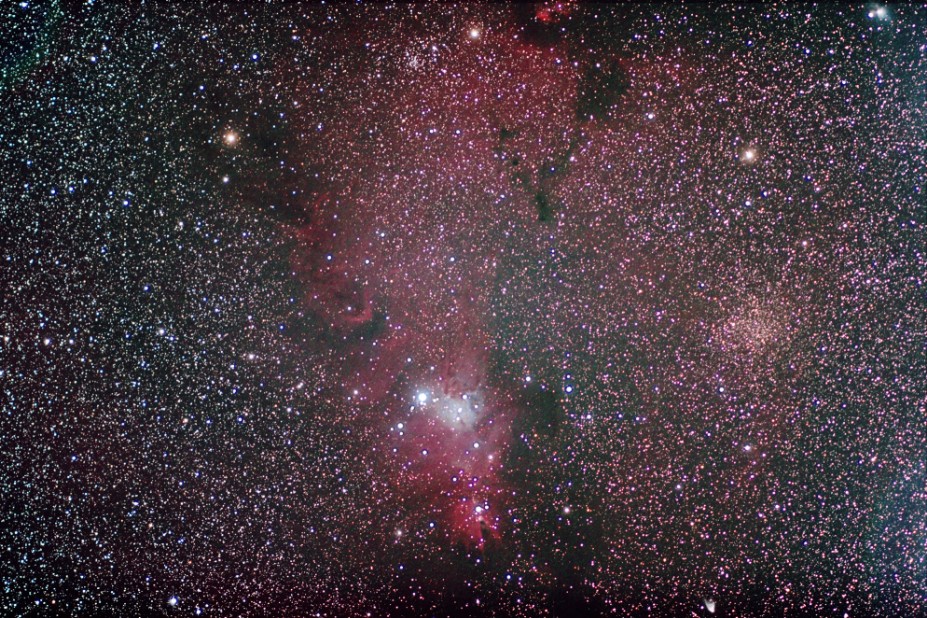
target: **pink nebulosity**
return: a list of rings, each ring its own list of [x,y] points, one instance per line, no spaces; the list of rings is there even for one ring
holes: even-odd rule
[[[399,500],[397,506],[409,521],[431,519],[443,524],[450,541],[476,547],[499,535],[505,491],[498,477],[509,438],[513,393],[487,379],[491,325],[490,297],[498,272],[498,238],[513,229],[544,235],[534,201],[543,165],[551,152],[569,149],[570,136],[561,129],[572,124],[576,72],[560,63],[555,52],[529,48],[510,33],[488,34],[480,38],[481,54],[465,44],[435,56],[434,64],[407,63],[393,68],[404,86],[389,92],[389,103],[371,109],[366,99],[358,98],[322,129],[314,128],[307,148],[314,163],[326,172],[326,186],[306,206],[305,224],[291,231],[296,244],[291,263],[302,289],[301,308],[327,333],[325,341],[314,342],[317,352],[334,345],[341,351],[328,369],[350,402],[353,423],[391,436],[381,464]],[[505,70],[487,70],[493,56],[508,58]],[[379,148],[388,147],[398,165],[385,166]],[[341,169],[364,169],[363,176],[344,178]],[[438,132],[433,127],[457,124],[459,130]],[[361,91],[368,86],[359,81],[352,86]]]

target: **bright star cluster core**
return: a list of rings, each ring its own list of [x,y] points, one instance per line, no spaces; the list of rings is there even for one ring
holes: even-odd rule
[[[12,616],[758,616],[924,616],[927,603],[927,6],[871,4],[304,3],[121,3],[28,0],[0,8],[0,446],[0,614]]]

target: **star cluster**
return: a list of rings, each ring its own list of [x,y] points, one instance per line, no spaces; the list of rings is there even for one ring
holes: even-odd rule
[[[2,10],[0,258],[0,609],[4,615],[322,616],[923,615],[927,609],[927,10],[913,5],[606,5],[573,3],[126,5],[50,1],[14,3]]]

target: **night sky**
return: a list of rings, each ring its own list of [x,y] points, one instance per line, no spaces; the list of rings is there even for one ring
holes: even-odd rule
[[[3,616],[732,616],[926,616],[927,598],[927,6],[862,4],[711,6],[532,4],[153,4],[31,0],[6,4],[0,11],[0,610]]]

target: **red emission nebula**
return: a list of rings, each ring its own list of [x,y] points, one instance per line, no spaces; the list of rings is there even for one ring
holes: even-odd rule
[[[401,64],[384,67],[369,44],[359,51],[361,67],[330,96],[319,110],[311,102],[319,98],[314,84],[298,83],[293,87],[308,103],[297,111],[305,119],[300,145],[322,187],[307,199],[299,224],[285,226],[296,242],[291,263],[303,286],[302,307],[329,329],[341,352],[331,367],[353,412],[349,420],[359,432],[373,428],[386,438],[376,447],[380,470],[402,512],[393,532],[398,538],[426,522],[452,543],[478,549],[499,539],[509,520],[506,509],[519,499],[519,490],[504,479],[503,471],[528,375],[524,366],[489,377],[492,349],[507,346],[497,328],[492,304],[508,293],[500,244],[528,253],[555,240],[577,253],[609,254],[613,263],[634,279],[654,266],[640,263],[624,237],[595,231],[603,222],[597,204],[611,197],[593,194],[585,179],[597,175],[617,143],[632,151],[646,145],[654,157],[673,157],[674,151],[657,140],[667,127],[640,125],[652,97],[692,97],[698,73],[682,50],[630,63],[618,54],[576,57],[562,46],[526,41],[518,27],[474,23],[452,44],[436,45],[411,33],[387,45],[404,50]],[[575,289],[565,294],[561,311],[594,308],[602,289]],[[640,183],[639,172],[629,165],[608,171],[618,185]],[[379,83],[392,71],[404,87],[384,92]],[[564,14],[546,6],[538,19],[549,25]],[[601,114],[620,94],[622,105],[607,123]],[[334,31],[332,50],[351,44]],[[644,448],[645,468],[655,455]],[[560,210],[570,211],[570,221],[561,220]]]
[[[327,127],[306,127],[307,159],[326,161],[319,174],[338,179],[308,207],[309,224],[294,228],[293,266],[305,285],[304,306],[342,338],[356,340],[350,362],[336,368],[348,396],[365,411],[354,420],[362,427],[372,423],[389,433],[381,448],[382,466],[413,521],[427,520],[445,530],[450,541],[478,547],[499,536],[504,504],[512,495],[498,475],[511,435],[510,419],[521,385],[487,379],[491,340],[490,306],[498,265],[498,238],[530,243],[550,232],[532,233],[538,218],[535,198],[543,181],[542,161],[575,148],[575,100],[569,95],[550,100],[549,92],[572,93],[577,89],[577,71],[552,52],[520,42],[515,32],[485,32],[474,25],[472,42],[466,32],[454,49],[433,47],[425,40],[409,42],[410,54],[402,67],[405,87],[371,104],[363,91],[371,87],[370,76],[362,73],[344,89],[355,93]],[[342,169],[361,170],[347,178],[339,178]],[[459,131],[436,131],[436,127],[459,126]],[[400,154],[379,156],[385,146]],[[516,166],[535,170],[521,175]]]

